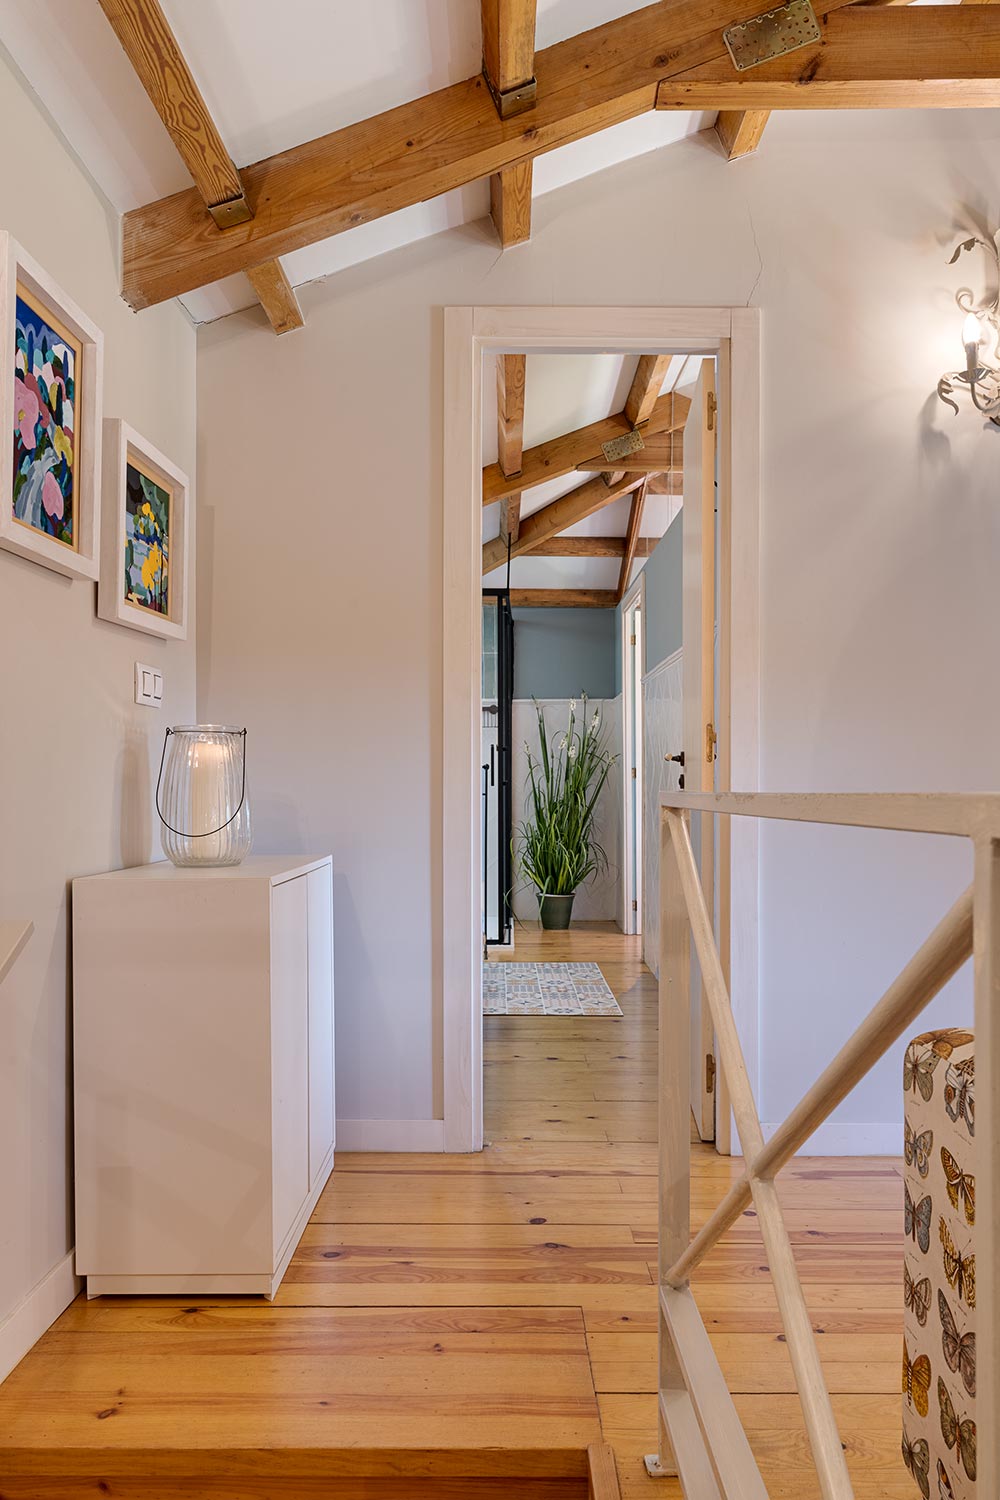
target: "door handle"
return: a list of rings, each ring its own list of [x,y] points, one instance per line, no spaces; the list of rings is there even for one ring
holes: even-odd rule
[[[668,754],[664,756],[664,761],[678,763],[682,768],[685,764],[685,753],[683,750],[677,754]]]

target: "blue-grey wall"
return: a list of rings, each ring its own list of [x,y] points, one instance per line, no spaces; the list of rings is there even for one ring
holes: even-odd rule
[[[574,698],[584,694],[593,699],[615,697],[615,676],[617,652],[616,612],[609,609],[530,608],[513,610],[515,651],[514,698]]]
[[[680,649],[682,642],[682,556],[681,515],[679,512],[645,564],[645,612],[644,625],[645,647],[645,668],[647,672]]]

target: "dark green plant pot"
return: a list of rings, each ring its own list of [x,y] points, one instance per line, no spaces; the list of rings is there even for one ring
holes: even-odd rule
[[[541,925],[544,930],[567,930],[570,926],[575,892],[564,895],[539,895],[538,899]]]

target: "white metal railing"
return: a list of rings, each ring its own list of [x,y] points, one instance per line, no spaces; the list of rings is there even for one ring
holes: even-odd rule
[[[823,1500],[852,1500],[853,1492],[809,1314],[775,1185],[776,1174],[969,957],[974,956],[977,1093],[978,1410],[990,1414],[1000,1409],[997,1215],[1000,1189],[1000,796],[855,794],[666,794],[661,797],[659,1055],[660,1208],[659,1213],[659,1454],[646,1461],[651,1474],[678,1474],[688,1500],[768,1500],[764,1484],[688,1284],[690,1274],[752,1200],[763,1238]],[[691,812],[746,816],[962,836],[974,841],[975,878],[766,1145],[688,832]],[[690,927],[745,1162],[744,1172],[693,1240],[690,1234]],[[1000,1496],[1000,1423],[989,1419],[978,1428],[978,1494]]]

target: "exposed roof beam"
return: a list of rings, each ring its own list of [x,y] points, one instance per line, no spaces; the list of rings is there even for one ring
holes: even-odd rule
[[[523,452],[520,474],[512,479],[506,477],[499,464],[484,466],[482,481],[482,501],[485,506],[507,495],[574,472],[578,464],[599,453],[602,443],[631,432],[631,426],[624,412],[601,420]],[[672,431],[683,427],[690,405],[689,398],[670,393],[657,399],[644,432],[644,440],[653,434]]]
[[[614,590],[555,588],[551,589],[511,589],[510,594],[511,608],[542,607],[593,608],[612,609],[618,601]]]
[[[501,120],[533,109],[536,97],[534,66],[536,0],[481,0],[483,53],[483,73]],[[490,179],[490,211],[502,248],[506,249],[529,240],[531,231],[532,161],[528,159],[493,174]]]
[[[497,112],[503,120],[532,108],[535,102],[534,77],[536,0],[481,0],[483,56],[483,72],[494,99]]]
[[[621,536],[606,536],[602,537],[558,535],[532,548],[531,553],[532,557],[549,556],[622,558],[625,551],[626,538]],[[658,537],[638,537],[636,543],[636,557],[648,557],[658,542]]]
[[[759,145],[771,113],[767,110],[721,110],[716,118],[715,129],[720,142],[729,160],[737,160],[755,152]],[[861,0],[866,5],[898,5],[909,4],[911,0]],[[991,3],[991,0],[971,0],[971,3]]]
[[[678,432],[647,437],[644,432],[644,447],[639,451],[612,461],[606,460],[602,454],[593,454],[575,466],[578,472],[614,472],[611,465],[627,462],[632,472],[663,473],[683,472],[682,434]]]
[[[536,53],[537,105],[527,116],[501,121],[480,75],[247,166],[240,175],[254,219],[221,232],[206,214],[199,193],[180,192],[125,215],[123,229],[123,291],[133,308],[148,306],[489,175],[654,108],[660,81],[716,58],[732,70],[720,28],[759,14],[761,0],[661,0]],[[834,12],[847,0],[826,0],[824,12]],[[992,66],[994,49],[987,46],[984,70]],[[975,55],[977,38],[968,36],[965,45]],[[990,12],[970,10],[964,14],[976,20]]]
[[[616,604],[620,602],[628,588],[642,521],[647,486],[644,482],[633,494],[624,551],[616,594]]]
[[[518,477],[522,468],[526,356],[522,354],[503,355],[497,356],[497,387],[498,453],[499,465],[506,479]],[[519,533],[521,493],[517,491],[506,495],[501,504],[500,527],[500,538],[516,541]]]
[[[674,496],[683,495],[683,472],[676,472],[668,474],[654,474],[649,476],[649,482],[647,488],[647,496]]]
[[[196,191],[218,226],[223,227],[250,221],[254,213],[246,198],[239,170],[233,162],[162,10],[158,0],[98,0],[132,66],[194,180]],[[302,326],[303,320],[295,295],[279,262],[273,260],[244,268],[277,334]]]
[[[821,108],[996,107],[1000,102],[1000,15],[987,6],[966,7],[936,5],[923,7],[850,7],[825,16],[822,41],[737,74],[730,61],[718,57],[678,71],[660,83],[657,93],[657,108],[741,110]]]
[[[295,292],[279,260],[272,260],[248,270],[246,274],[266,313],[276,333],[281,334],[303,326],[304,318]]]
[[[531,231],[533,163],[530,158],[492,175],[490,179],[490,212],[502,248],[506,249],[529,240]]]
[[[720,142],[729,160],[738,159],[754,152],[757,148],[770,115],[770,110],[724,110],[719,112],[715,127]]]
[[[644,355],[640,357],[624,409],[624,414],[633,427],[639,426],[648,421],[661,390],[662,385],[672,360],[671,355]]]
[[[644,482],[645,476],[641,474],[627,474],[619,484],[609,488],[601,478],[591,480],[521,520],[518,540],[511,545],[510,556],[514,558],[532,550],[538,544],[546,541],[626,494],[630,493]],[[482,545],[482,570],[485,575],[503,565],[509,555],[506,540],[500,536]]]

